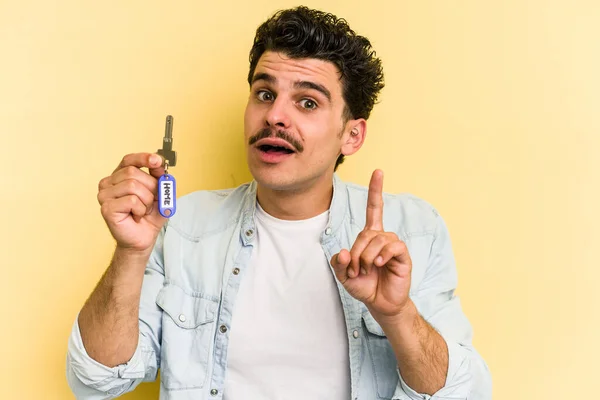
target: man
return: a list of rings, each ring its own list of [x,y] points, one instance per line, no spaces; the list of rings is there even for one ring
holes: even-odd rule
[[[354,34],[343,19],[301,7],[277,13],[258,28],[250,56],[250,94],[245,114],[245,138],[252,183],[228,191],[199,191],[179,199],[178,213],[167,222],[157,211],[157,179],[164,172],[160,156],[144,153],[125,156],[113,174],[100,181],[98,197],[102,214],[117,244],[113,260],[75,322],[69,344],[67,368],[69,384],[79,399],[108,399],[134,389],[141,381],[153,381],[161,368],[161,399],[486,399],[491,398],[490,376],[486,366],[471,344],[471,329],[454,294],[457,276],[448,234],[442,219],[428,203],[409,195],[382,195],[383,173],[375,170],[368,189],[341,182],[334,171],[344,158],[360,150],[366,135],[366,121],[383,85],[382,68],[367,39]]]

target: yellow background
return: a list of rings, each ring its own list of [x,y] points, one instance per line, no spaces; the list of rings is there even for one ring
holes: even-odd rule
[[[386,172],[385,190],[392,192],[411,192],[433,203],[448,221],[459,269],[459,293],[475,331],[475,344],[492,368],[495,400],[596,398],[597,363],[600,358],[598,296],[600,129],[600,3],[596,1],[342,1],[305,2],[345,17],[356,31],[369,37],[384,63],[387,85],[369,123],[366,146],[339,169],[342,178],[366,185],[374,167]],[[180,162],[173,172],[178,179],[180,195],[195,190],[227,187],[248,181],[242,141],[242,117],[247,95],[247,57],[256,27],[275,10],[298,4],[291,1],[206,2],[200,1],[0,1],[0,114],[2,187],[1,290],[0,385],[3,399],[72,399],[64,375],[67,339],[76,314],[109,262],[113,243],[100,215],[96,200],[97,184],[128,152],[155,151],[161,144],[166,114],[175,115],[174,136]],[[124,399],[157,398],[157,383],[145,384]]]

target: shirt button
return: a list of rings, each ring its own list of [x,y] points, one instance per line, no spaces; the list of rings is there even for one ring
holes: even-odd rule
[[[218,394],[218,390],[214,389],[213,388],[210,392],[210,393],[212,396],[216,396]]]
[[[247,237],[251,237],[253,235],[254,231],[252,229],[248,229],[245,233],[245,234]]]
[[[358,330],[354,330],[353,332],[353,336],[354,338],[358,338],[359,337],[359,333]]]
[[[180,314],[178,318],[181,322],[185,322],[186,320],[186,316],[184,314]]]
[[[326,235],[330,235],[332,231],[332,230],[329,226],[327,229],[326,227],[325,233]]]
[[[220,328],[219,328],[222,333],[226,333],[227,331],[227,327],[225,325],[221,325]]]
[[[238,275],[240,271],[240,269],[238,268],[234,268],[233,273],[234,275]]]

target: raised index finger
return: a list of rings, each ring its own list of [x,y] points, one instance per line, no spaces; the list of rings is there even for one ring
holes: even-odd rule
[[[365,227],[366,229],[383,231],[383,197],[382,193],[383,189],[383,171],[379,170],[375,170],[372,175],[369,186],[366,215],[366,223]]]

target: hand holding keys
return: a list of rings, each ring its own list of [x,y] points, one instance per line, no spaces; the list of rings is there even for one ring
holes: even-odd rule
[[[157,154],[149,153],[136,153],[125,155],[112,174],[101,179],[98,185],[98,201],[101,206],[101,212],[112,235],[115,239],[118,247],[146,253],[152,249],[157,237],[167,218],[174,215],[176,207],[175,179],[168,172],[168,166],[174,166],[176,162],[176,153],[172,149],[172,130],[173,118],[168,116],[163,148]],[[144,172],[141,168],[148,168],[148,172]]]

